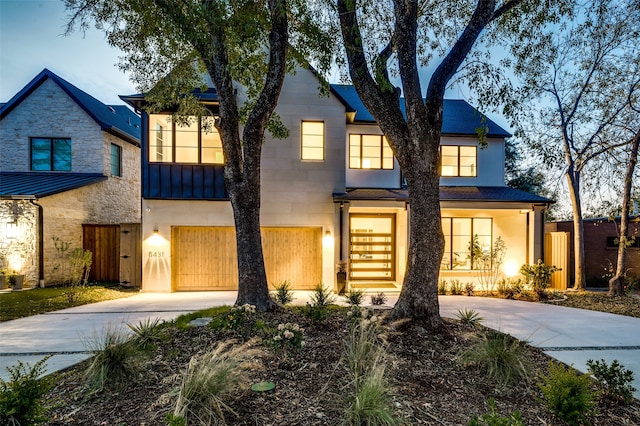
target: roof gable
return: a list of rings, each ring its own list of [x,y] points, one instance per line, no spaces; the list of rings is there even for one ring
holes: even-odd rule
[[[444,99],[443,112],[443,120],[442,131],[443,135],[477,135],[477,128],[486,125],[488,129],[487,137],[498,137],[505,138],[512,135],[493,121],[484,115],[464,100]],[[353,85],[348,85],[332,84],[331,86],[333,91],[339,94],[339,98],[345,103],[347,108],[356,111],[354,123],[376,123],[375,119],[367,109],[358,95]],[[404,116],[406,117],[404,98],[400,98],[400,108]]]
[[[32,80],[6,103],[0,106],[0,121],[49,78],[54,82],[100,126],[102,130],[113,134],[139,147],[140,141],[140,117],[124,105],[107,105],[58,76],[48,69],[44,69]]]

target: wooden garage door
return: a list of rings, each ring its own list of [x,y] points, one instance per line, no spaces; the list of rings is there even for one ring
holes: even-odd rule
[[[220,290],[237,289],[237,263],[234,227],[173,227],[172,232],[172,265],[174,290],[179,291]],[[270,285],[289,279],[295,289],[311,289],[322,280],[322,255],[321,228],[262,228],[263,248],[267,278]]]

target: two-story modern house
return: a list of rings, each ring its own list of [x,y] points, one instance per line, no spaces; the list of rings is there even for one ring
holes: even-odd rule
[[[404,277],[408,244],[408,217],[411,207],[399,167],[383,134],[350,85],[332,85],[329,96],[319,96],[319,82],[312,71],[302,69],[286,77],[277,111],[291,135],[285,140],[267,139],[263,148],[261,220],[266,271],[271,285],[288,279],[295,289],[309,289],[320,283],[335,287],[337,265],[342,263],[348,266],[348,288],[400,289]],[[158,114],[146,113],[142,94],[121,97],[142,113],[142,183],[143,291],[173,291],[235,289],[238,283],[232,209],[225,193],[223,177],[223,156],[219,134],[205,131],[200,120],[186,128],[171,124],[171,110]],[[442,264],[442,277],[474,282],[477,277],[469,245],[475,236],[483,250],[489,250],[498,236],[508,246],[504,265],[508,273],[516,272],[521,264],[534,262],[543,255],[543,213],[551,200],[506,187],[504,179],[504,139],[510,135],[491,120],[484,121],[481,114],[463,100],[446,100],[444,109],[441,192],[442,224],[446,240],[446,250]],[[215,90],[197,94],[214,115],[216,110]],[[481,124],[488,126],[487,148],[480,147],[476,130]]]
[[[45,68],[12,98],[0,107],[0,266],[24,275],[28,286],[52,284],[64,279],[61,260],[64,249],[80,248],[91,249],[94,255],[92,274],[93,279],[119,281],[121,224],[140,224],[140,117],[125,105],[106,105]],[[128,268],[132,278],[126,281],[134,283],[138,268],[133,253]],[[134,247],[138,239],[137,234],[130,239]]]

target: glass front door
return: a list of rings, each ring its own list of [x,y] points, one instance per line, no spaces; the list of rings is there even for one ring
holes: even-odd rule
[[[350,241],[349,280],[383,280],[388,281],[395,280],[395,215],[383,214],[350,214]]]

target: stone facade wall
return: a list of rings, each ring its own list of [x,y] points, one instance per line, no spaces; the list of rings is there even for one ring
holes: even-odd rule
[[[0,157],[0,170],[7,172],[25,172],[30,170],[30,138],[35,137],[56,138],[71,138],[72,148],[72,171],[76,173],[103,173],[103,152],[99,148],[103,139],[101,129],[95,121],[52,80],[47,79],[29,96],[0,121],[0,140],[3,148]]]
[[[36,287],[38,283],[37,268],[38,264],[37,253],[37,208],[28,201],[20,200],[0,201],[0,269],[6,269],[10,272],[14,271],[25,276],[24,287]]]

